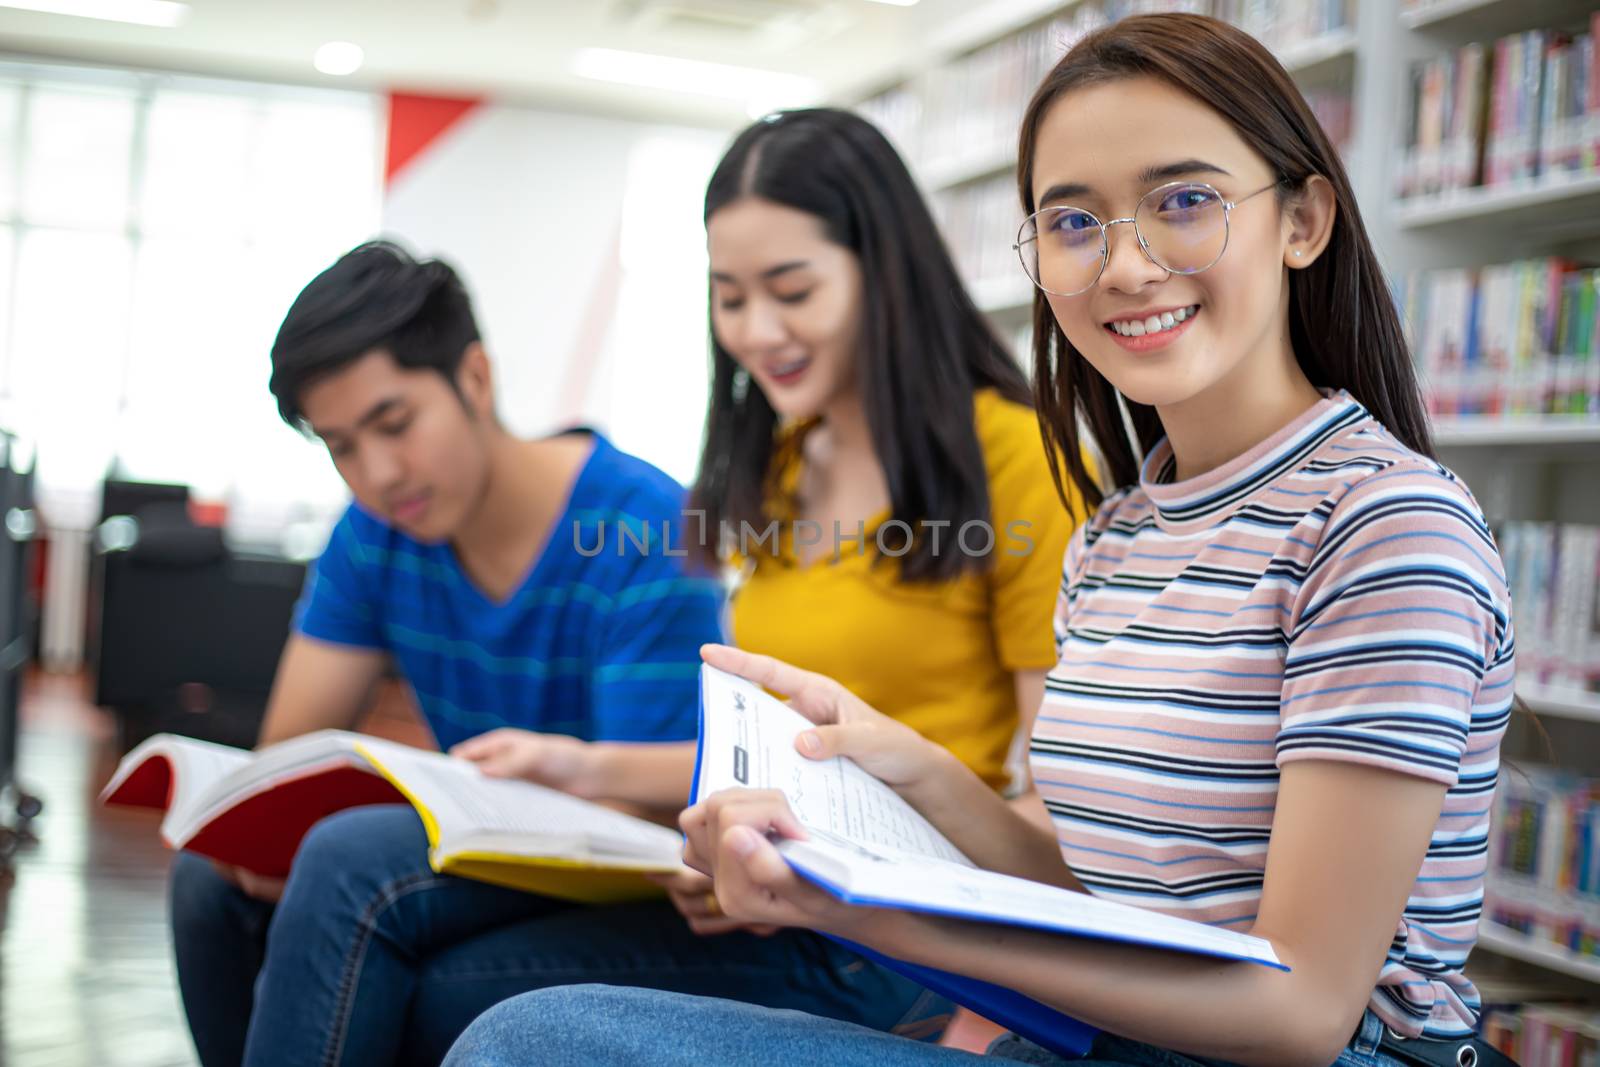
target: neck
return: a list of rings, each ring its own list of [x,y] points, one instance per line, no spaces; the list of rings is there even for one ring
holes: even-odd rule
[[[484,489],[475,507],[452,537],[452,545],[463,559],[491,559],[525,548],[532,532],[542,544],[547,524],[552,521],[566,491],[565,479],[554,477],[554,457],[547,441],[522,441],[498,428],[492,431]]]
[[[822,411],[822,424],[827,427],[831,451],[836,457],[853,459],[874,458],[876,454],[865,409],[859,391],[853,390],[833,401]]]
[[[1301,371],[1285,338],[1281,351],[1268,360],[1243,360],[1228,377],[1200,394],[1179,403],[1158,408],[1158,413],[1174,453],[1176,479],[1182,481],[1207,473],[1249,451],[1323,398]]]

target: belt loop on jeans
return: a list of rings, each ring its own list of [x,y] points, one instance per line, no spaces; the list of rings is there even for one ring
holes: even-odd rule
[[[1355,1034],[1348,1047],[1355,1053],[1362,1056],[1371,1056],[1376,1052],[1382,1039],[1385,1027],[1377,1015],[1369,1009],[1364,1014]]]

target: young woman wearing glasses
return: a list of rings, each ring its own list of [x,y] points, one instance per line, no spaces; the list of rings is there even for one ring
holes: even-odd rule
[[[981,866],[1261,937],[1289,970],[842,904],[794,875],[768,838],[799,833],[780,796],[730,790],[684,813],[691,862],[712,874],[722,907],[740,920],[819,929],[909,961],[1003,985],[1101,1029],[1087,1065],[1303,1065],[1488,1064],[1502,1058],[1472,1038],[1480,1000],[1462,968],[1476,935],[1492,787],[1511,703],[1513,643],[1503,569],[1477,504],[1434,459],[1406,347],[1340,160],[1287,75],[1261,44],[1223,23],[1191,15],[1128,18],[1079,42],[1042,84],[1023,118],[1018,181],[1029,218],[1016,244],[1036,285],[1035,394],[1070,481],[1101,508],[1070,546],[1055,626],[1059,650],[1030,748],[1033,776],[1055,827],[1047,834],[994,798],[966,770],[832,680],[728,648],[707,649],[706,659],[786,694],[818,727],[797,746],[808,756],[848,755],[897,790]],[[814,1062],[888,1067],[969,1063],[974,1057],[837,1024],[722,1003],[591,988],[554,991],[497,1008],[462,1037],[460,1063],[530,1062],[522,1051],[544,1041],[562,1050],[545,1063],[759,1063],[803,1051]],[[1077,459],[1079,418],[1097,437],[1115,490],[1103,498]],[[1044,1065],[1070,1062],[1013,1038],[990,1054]]]

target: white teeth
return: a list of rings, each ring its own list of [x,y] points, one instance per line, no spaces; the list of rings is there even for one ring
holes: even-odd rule
[[[1118,321],[1111,324],[1112,329],[1124,336],[1139,337],[1172,329],[1197,313],[1198,304],[1171,312],[1164,312],[1159,315],[1154,315],[1142,320],[1128,320]]]

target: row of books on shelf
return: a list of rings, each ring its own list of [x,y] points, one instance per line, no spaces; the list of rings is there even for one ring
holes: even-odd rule
[[[1595,692],[1600,703],[1600,600],[1596,597],[1600,578],[1600,526],[1515,520],[1499,525],[1497,541],[1506,571],[1516,633],[1518,677],[1525,684],[1541,684],[1569,690]]]
[[[1006,277],[1025,278],[1014,244],[1023,217],[1015,178],[1009,172],[1003,175],[946,190],[933,196],[932,205],[943,236],[964,278],[979,283]]]
[[[1432,412],[1441,415],[1559,414],[1600,416],[1600,271],[1560,258],[1548,257],[1475,268],[1451,268],[1410,273],[1396,285],[1412,349],[1427,388]]]
[[[1211,13],[1215,16],[1238,26],[1270,47],[1280,51],[1339,30],[1354,28],[1353,0],[1214,0]]]
[[[1595,1067],[1600,1064],[1600,1012],[1590,1005],[1555,1002],[1526,1004],[1513,1007],[1492,1009],[1484,1013],[1480,1034],[1486,1042],[1524,1067]]]
[[[1018,125],[1028,100],[1051,67],[1083,36],[1131,14],[1172,11],[1212,14],[1235,23],[1278,50],[1351,25],[1351,0],[1091,0],[1073,6],[1052,19],[997,41],[861,103],[857,110],[880,127],[919,170],[936,171],[973,159],[992,157],[1014,149]],[[1344,92],[1328,99],[1318,117],[1344,131],[1334,139],[1342,145],[1349,138],[1349,93]]]
[[[1402,198],[1437,194],[1477,186],[1496,186],[1527,181],[1540,175],[1593,173],[1600,168],[1600,80],[1594,73],[1600,54],[1600,10],[1591,15],[1591,32],[1573,36],[1545,28],[1502,37],[1491,45],[1476,42],[1413,66],[1396,192]]]

